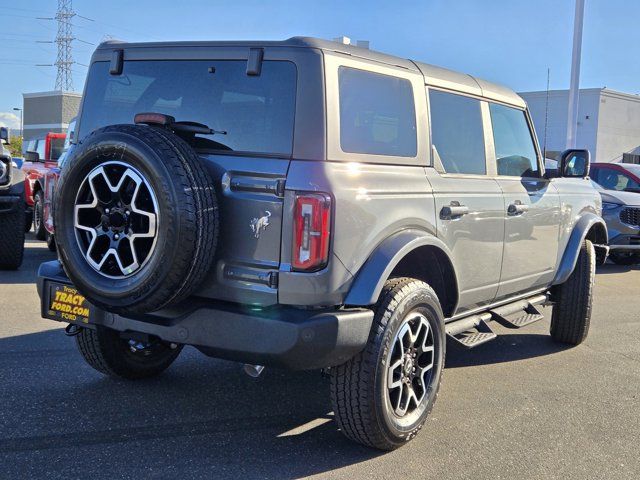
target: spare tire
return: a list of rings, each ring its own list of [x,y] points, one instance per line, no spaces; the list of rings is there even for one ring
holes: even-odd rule
[[[182,139],[165,129],[142,125],[115,125],[96,130],[74,148],[64,166],[55,197],[54,220],[59,257],[70,280],[91,303],[108,311],[123,314],[147,313],[176,304],[191,294],[210,269],[214,258],[218,231],[218,206],[212,179],[196,152]]]

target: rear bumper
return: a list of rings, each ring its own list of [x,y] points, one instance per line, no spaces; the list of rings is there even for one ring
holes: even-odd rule
[[[24,208],[24,205],[22,199],[19,195],[4,195],[0,194],[0,214],[13,213],[19,208]]]
[[[367,342],[373,318],[373,312],[368,309],[303,310],[281,306],[256,311],[249,306],[191,298],[188,304],[164,311],[132,318],[125,317],[92,307],[92,314],[88,323],[81,326],[91,328],[102,326],[123,332],[137,332],[154,336],[168,342],[193,345],[209,356],[248,363],[300,370],[322,368],[341,364],[361,351]],[[37,284],[42,306],[42,313],[45,318],[49,303],[47,282],[70,283],[57,261],[42,263],[39,270]]]

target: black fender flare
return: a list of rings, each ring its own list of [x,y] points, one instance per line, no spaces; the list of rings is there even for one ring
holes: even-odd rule
[[[567,280],[573,271],[577,261],[581,246],[591,228],[596,225],[601,225],[604,229],[607,240],[608,238],[607,226],[603,219],[599,216],[590,212],[582,215],[576,223],[572,231],[556,273],[556,275],[552,283],[554,285],[562,284]]]
[[[381,242],[375,249],[360,269],[353,283],[345,300],[345,305],[362,306],[368,306],[376,303],[383,287],[393,270],[404,257],[412,251],[420,247],[429,246],[437,248],[445,254],[449,261],[453,265],[450,252],[442,240],[427,232],[415,229],[407,229],[390,236]],[[457,285],[457,277],[454,279]]]

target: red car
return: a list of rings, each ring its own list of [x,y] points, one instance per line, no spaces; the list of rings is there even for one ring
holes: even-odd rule
[[[56,248],[54,238],[53,207],[53,202],[54,194],[67,153],[70,147],[74,134],[76,120],[74,118],[70,122],[62,153],[58,159],[57,164],[53,167],[48,169],[44,178],[44,193],[43,224],[46,231],[45,235],[48,247],[53,252]]]
[[[43,221],[44,193],[44,179],[46,172],[57,166],[57,161],[63,151],[66,135],[65,133],[48,133],[45,138],[29,140],[25,147],[25,159],[21,168],[25,175],[25,193],[27,213],[27,218],[25,228],[28,232],[33,222],[36,238],[43,240],[47,237]]]

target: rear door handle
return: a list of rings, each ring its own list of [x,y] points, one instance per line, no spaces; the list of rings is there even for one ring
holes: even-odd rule
[[[469,209],[466,205],[462,205],[458,202],[451,202],[451,204],[447,206],[442,207],[440,214],[440,218],[444,220],[450,220],[454,219],[459,218],[469,213]]]
[[[525,204],[523,204],[520,200],[516,200],[515,202],[509,205],[507,211],[508,215],[512,216],[516,216],[521,215],[528,211],[529,209],[529,205]]]

